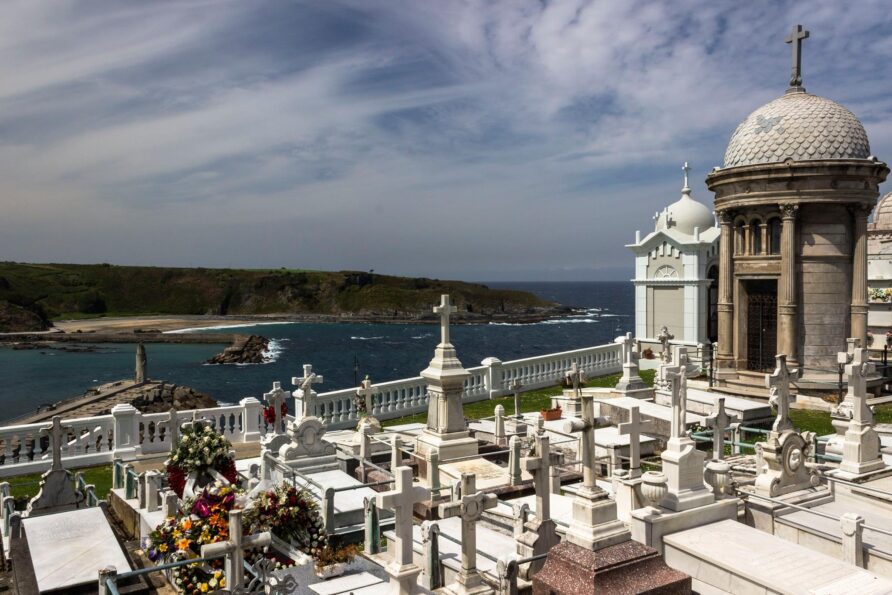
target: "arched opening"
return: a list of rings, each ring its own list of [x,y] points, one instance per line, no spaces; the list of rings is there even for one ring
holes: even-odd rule
[[[707,319],[706,323],[707,337],[710,342],[715,343],[718,338],[717,310],[718,294],[719,270],[717,266],[713,265],[708,268],[707,278],[711,280],[707,290]]]
[[[750,235],[751,239],[750,246],[750,254],[757,255],[762,253],[762,236],[761,223],[757,220],[753,220],[750,225]]]
[[[740,221],[735,225],[734,242],[734,255],[741,255],[746,253],[745,240],[744,223]]]

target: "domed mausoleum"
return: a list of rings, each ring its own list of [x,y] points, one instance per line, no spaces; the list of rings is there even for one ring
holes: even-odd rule
[[[868,225],[868,286],[870,305],[868,320],[868,325],[874,336],[872,347],[880,349],[886,341],[885,334],[892,330],[892,193],[887,193],[879,202],[874,213],[873,222]]]
[[[863,126],[853,113],[838,103],[806,92],[802,85],[800,70],[800,43],[807,34],[799,26],[787,40],[793,47],[793,72],[787,93],[752,112],[734,131],[725,153],[723,165],[709,173],[706,182],[715,195],[715,209],[721,228],[718,303],[718,379],[728,384],[746,381],[748,373],[773,370],[775,353],[785,353],[792,367],[799,367],[804,379],[819,381],[837,374],[836,353],[845,350],[847,336],[866,341],[868,304],[867,281],[867,219],[877,200],[879,184],[885,180],[890,168],[870,154],[869,142]]]
[[[627,245],[636,255],[635,296],[636,309],[635,336],[643,343],[659,343],[658,336],[664,324],[674,336],[676,341],[694,345],[716,340],[716,306],[718,271],[718,231],[713,213],[707,206],[693,199],[688,182],[688,166],[685,162],[682,197],[655,215],[655,230],[644,237],[637,231],[634,243]]]

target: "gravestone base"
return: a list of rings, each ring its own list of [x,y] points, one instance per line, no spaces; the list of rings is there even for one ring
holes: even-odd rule
[[[518,558],[527,558],[545,554],[553,548],[560,541],[557,534],[555,522],[551,519],[540,521],[535,519],[525,522],[524,532],[517,540],[517,550]],[[527,580],[542,568],[543,561],[539,560],[521,566],[519,570],[520,578]]]
[[[778,503],[754,498],[747,498],[745,502],[744,516],[745,524],[770,534],[775,534],[775,521],[779,513],[785,509],[789,510],[788,504],[809,507],[832,501],[834,496],[828,487],[823,486],[808,488],[777,497]]]
[[[644,503],[640,502],[638,495],[638,490],[642,482],[640,477],[631,479],[614,474],[613,480],[613,487],[614,499],[617,509],[617,518],[627,524],[631,522],[631,512],[642,507]]]
[[[700,507],[712,503],[715,498],[712,491],[703,481],[703,470],[706,454],[697,449],[694,440],[686,437],[671,437],[667,443],[667,448],[661,455],[663,466],[662,470],[668,481],[668,492],[659,503],[661,507],[676,511],[682,511]]]
[[[597,550],[629,540],[631,535],[624,523],[617,518],[616,504],[603,489],[587,494],[583,487],[574,499],[573,504],[572,521],[566,532],[566,541],[587,549]]]
[[[267,434],[261,438],[261,451],[267,451],[273,453],[274,455],[278,455],[280,448],[292,442],[288,435],[283,433],[284,434]]]
[[[863,473],[854,473],[839,468],[831,470],[825,472],[825,475],[854,483],[866,483],[892,475],[892,467],[888,467],[884,465],[872,471],[867,471]]]
[[[508,435],[512,435],[527,436],[529,425],[521,418],[519,419],[512,417],[505,419],[505,430]]]
[[[595,594],[604,595],[633,593],[656,595],[691,594],[691,577],[667,566],[656,550],[631,540],[596,551],[592,551],[564,541],[550,550],[543,568],[532,578],[532,595],[571,594]]]
[[[642,400],[654,398],[654,389],[646,386],[643,388],[625,390],[617,388],[616,391],[621,397],[629,397]]]
[[[471,437],[468,431],[464,431],[440,434],[425,429],[416,439],[416,452],[426,461],[430,461],[430,453],[437,452],[440,465],[446,464],[453,460],[478,455],[478,443],[476,438]]]
[[[669,534],[727,519],[736,520],[738,507],[740,500],[736,498],[724,498],[704,506],[682,511],[673,511],[669,509],[657,507],[645,507],[631,512],[631,532],[633,540],[653,548],[663,554],[663,537]]]

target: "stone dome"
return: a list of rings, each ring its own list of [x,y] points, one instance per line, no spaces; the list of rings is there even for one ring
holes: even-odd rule
[[[739,125],[733,134],[724,155],[724,168],[758,164],[783,162],[788,159],[797,161],[831,159],[867,159],[870,155],[869,142],[863,126],[851,111],[834,101],[801,91],[788,93],[764,105],[753,112]]]
[[[690,190],[687,186],[682,190],[682,198],[668,206],[658,215],[655,228],[657,231],[662,230],[673,229],[692,236],[695,228],[699,228],[699,232],[703,232],[715,225],[715,219],[710,209],[705,205],[691,198]]]
[[[875,211],[873,221],[871,225],[871,229],[880,230],[892,230],[892,191],[883,196],[878,203]]]

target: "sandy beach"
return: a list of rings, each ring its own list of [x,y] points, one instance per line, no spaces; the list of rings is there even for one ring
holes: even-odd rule
[[[186,329],[244,325],[254,325],[260,323],[276,322],[278,319],[267,317],[237,317],[215,316],[133,316],[131,317],[115,317],[60,321],[54,321],[55,328],[65,333],[122,332],[129,333],[139,330],[168,332]]]

